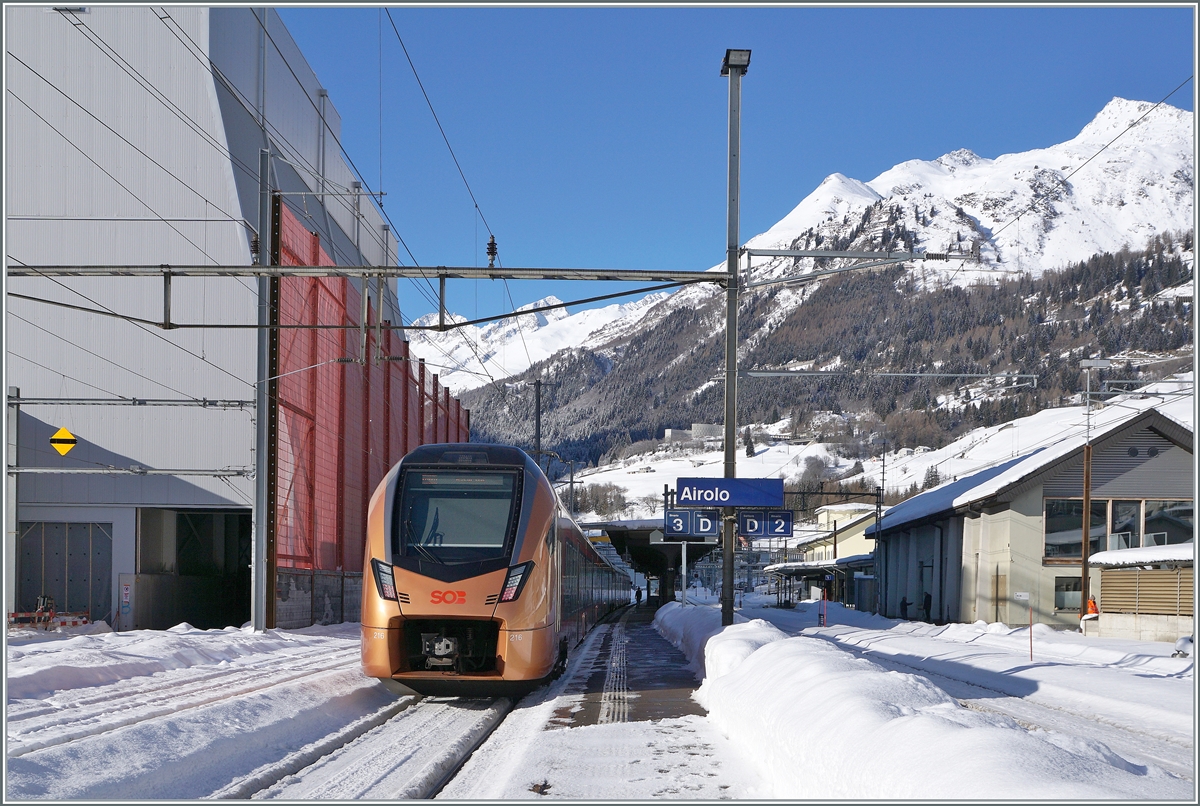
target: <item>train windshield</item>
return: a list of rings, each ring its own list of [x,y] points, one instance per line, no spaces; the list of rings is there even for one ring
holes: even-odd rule
[[[488,561],[507,557],[515,522],[514,518],[518,484],[516,471],[441,469],[413,469],[405,472],[399,500],[399,556],[440,564],[453,564]]]

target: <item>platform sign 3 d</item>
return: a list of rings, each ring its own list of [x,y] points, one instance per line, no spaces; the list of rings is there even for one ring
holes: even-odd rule
[[[664,538],[670,540],[685,540],[714,538],[718,535],[720,528],[720,514],[718,510],[710,509],[668,509],[665,513],[665,530]]]

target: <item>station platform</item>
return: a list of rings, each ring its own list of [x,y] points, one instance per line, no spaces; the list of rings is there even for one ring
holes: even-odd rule
[[[599,646],[590,662],[577,670],[563,693],[572,703],[556,712],[546,727],[552,729],[618,722],[646,721],[705,714],[704,710],[692,699],[691,694],[700,684],[683,654],[657,632],[652,623],[657,608],[644,604],[631,606],[596,627],[604,633],[598,636]]]

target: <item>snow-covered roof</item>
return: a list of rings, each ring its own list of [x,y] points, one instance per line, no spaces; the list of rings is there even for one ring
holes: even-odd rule
[[[1111,568],[1169,563],[1179,563],[1192,564],[1194,560],[1194,542],[1158,546],[1149,546],[1125,549],[1102,551],[1090,556],[1088,565]]]
[[[800,562],[789,562],[772,564],[763,568],[764,573],[776,572],[786,575],[793,575],[806,570],[816,570],[853,565],[860,565],[872,561],[873,555],[868,553],[848,556],[840,558]]]
[[[1040,471],[1082,449],[1089,439],[1088,432],[1071,431],[1052,443],[1031,452],[921,493],[895,506],[883,516],[881,524],[868,527],[866,534],[871,535],[930,517],[942,512],[970,505],[987,499],[1031,477]],[[1172,417],[1155,407],[1132,413],[1114,406],[1104,410],[1105,417],[1094,416],[1089,440],[1095,444],[1130,426],[1132,421],[1160,417],[1191,432],[1191,423],[1181,422],[1180,417]]]
[[[815,512],[830,511],[869,511],[873,512],[875,509],[875,505],[871,503],[855,502],[842,502],[844,503],[828,504],[817,508]]]
[[[975,490],[982,487],[994,478],[1007,475],[1010,470],[1029,461],[1047,449],[1039,448],[1031,454],[1013,459],[926,491],[896,505],[884,514],[880,524],[874,524],[866,529],[866,535],[874,535],[880,530],[886,531],[899,525],[923,519],[955,507],[961,499],[975,500],[973,496]]]

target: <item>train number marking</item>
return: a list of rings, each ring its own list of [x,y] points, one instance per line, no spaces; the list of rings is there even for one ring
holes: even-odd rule
[[[466,604],[466,599],[467,595],[465,591],[443,590],[445,591],[432,591],[430,601],[433,604]]]
[[[386,633],[381,631],[373,631],[373,639],[378,640],[382,640],[386,639]]]
[[[509,637],[509,641],[519,641],[523,640],[523,634],[519,633],[512,633]]]

